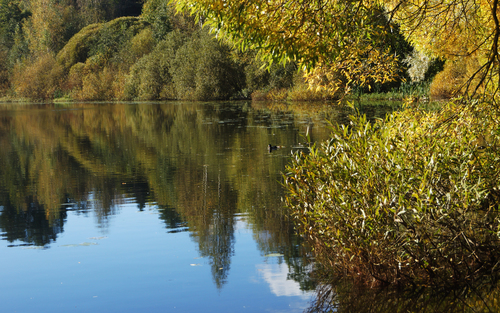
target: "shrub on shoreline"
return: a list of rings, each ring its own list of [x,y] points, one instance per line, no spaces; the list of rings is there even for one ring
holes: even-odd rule
[[[500,219],[499,209],[500,193],[498,182],[500,137],[497,111],[488,105],[462,106],[450,103],[439,112],[429,112],[413,109],[395,113],[385,121],[371,124],[363,117],[353,118],[350,126],[332,126],[332,139],[311,150],[309,156],[297,155],[285,174],[288,195],[286,201],[292,217],[301,233],[315,247],[318,261],[339,274],[354,278],[364,283],[410,285],[449,285],[473,280],[482,275],[498,275],[496,263],[500,256],[499,242]]]

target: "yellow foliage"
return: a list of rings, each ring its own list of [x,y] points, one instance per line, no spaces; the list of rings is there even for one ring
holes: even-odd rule
[[[85,65],[85,64],[80,62],[75,64],[70,69],[68,77],[66,81],[65,89],[70,90],[77,89],[82,87],[82,77]]]
[[[448,99],[465,94],[471,94],[477,88],[477,92],[484,93],[488,91],[484,88],[485,84],[480,81],[480,77],[474,77],[474,75],[479,69],[479,61],[473,57],[463,57],[447,61],[442,72],[438,73],[433,80],[430,86],[430,96],[434,99]]]
[[[117,89],[115,81],[117,77],[114,76],[118,73],[106,67],[100,71],[94,72],[84,72],[81,83],[81,89],[73,90],[72,97],[78,100],[104,100],[115,99],[115,93],[121,94]]]
[[[457,95],[463,89],[466,78],[467,80],[465,64],[457,62],[447,62],[444,68],[444,70],[436,75],[430,87],[430,96],[434,99],[449,99]]]
[[[500,32],[498,0],[467,0],[463,1],[453,0],[434,1],[428,0],[419,0],[409,2],[391,1],[386,4],[388,10],[392,11],[402,30],[417,49],[435,57],[441,57],[448,60],[446,73],[441,74],[435,85],[435,92],[448,96],[456,91],[467,92],[471,95],[478,92],[485,93],[494,98],[499,88],[498,82],[499,72],[498,46]],[[455,86],[444,87],[446,79],[451,79],[448,84],[456,84],[458,78],[466,89]],[[465,72],[457,73],[457,62],[467,63]]]
[[[223,0],[206,0],[202,1],[182,0],[177,2],[178,9],[192,12],[216,30],[219,35],[228,37],[238,46],[243,49],[253,48],[261,51],[267,60],[284,63],[292,61],[309,70],[307,78],[309,82],[332,94],[336,93],[343,82],[339,82],[337,73],[341,71],[346,83],[362,85],[375,81],[385,82],[393,78],[397,71],[391,67],[397,65],[397,58],[387,50],[387,42],[391,32],[387,27],[388,23],[378,1],[306,1],[262,0],[229,4]]]
[[[478,62],[475,72],[467,72],[468,90],[486,92],[494,97],[498,91],[499,71],[500,6],[498,0],[426,0],[404,1],[395,0],[351,1],[260,0],[229,3],[224,0],[177,0],[177,9],[189,11],[212,27],[218,35],[227,37],[242,49],[254,48],[259,50],[268,61],[295,62],[308,70],[306,78],[313,85],[333,94],[344,88],[342,92],[349,92],[351,86],[370,86],[374,82],[388,82],[397,75],[398,57],[388,49],[397,38],[393,34],[397,24],[410,42],[420,51],[432,56],[454,61],[470,57]]]
[[[71,11],[65,6],[52,0],[31,0],[30,5],[31,17],[25,23],[23,28],[29,43],[29,49],[34,55],[43,54],[50,52],[56,52],[64,46],[65,42],[65,26],[73,16]]]
[[[28,64],[20,63],[15,66],[12,80],[15,91],[19,96],[32,99],[50,99],[54,98],[54,93],[61,88],[61,84],[64,77],[64,72],[62,66],[56,62],[55,57],[51,54],[42,54],[33,62]]]

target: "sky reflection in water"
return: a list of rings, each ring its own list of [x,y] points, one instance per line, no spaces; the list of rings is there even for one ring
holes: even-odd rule
[[[78,216],[70,213],[65,224],[66,231],[46,250],[39,250],[34,247],[23,247],[6,250],[7,242],[1,240],[2,257],[0,263],[2,267],[1,280],[4,284],[0,296],[3,312],[135,312],[139,311],[154,312],[172,310],[183,312],[239,312],[244,310],[251,312],[273,311],[302,312],[310,299],[310,293],[300,290],[298,282],[287,280],[288,266],[277,263],[278,257],[265,257],[258,251],[252,236],[252,231],[241,221],[236,224],[234,255],[231,261],[231,272],[225,285],[219,289],[215,287],[210,269],[210,261],[201,257],[188,232],[168,233],[154,208],[148,208],[142,212],[132,205],[120,206],[120,212],[112,218],[105,233],[96,226],[93,217]]]

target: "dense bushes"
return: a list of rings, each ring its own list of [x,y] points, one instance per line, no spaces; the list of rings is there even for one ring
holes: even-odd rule
[[[147,23],[136,17],[125,17],[116,19],[107,23],[90,25],[83,29],[71,39],[65,47],[58,53],[57,60],[64,68],[68,74],[62,88],[75,99],[82,100],[110,100],[123,98],[125,79],[131,65],[143,56],[150,53],[154,46],[153,35]]]
[[[236,94],[243,86],[243,69],[238,67],[238,64],[231,59],[231,51],[228,45],[217,41],[205,30],[201,30],[194,33],[190,39],[178,50],[172,63],[172,76],[178,98],[197,100],[208,99],[227,99]]]
[[[316,249],[318,259],[330,269],[366,283],[431,284],[443,285],[472,280],[482,275],[498,275],[497,263],[500,256],[499,242],[500,220],[499,212],[500,192],[498,180],[500,156],[499,152],[500,136],[497,111],[485,104],[465,107],[450,104],[438,113],[428,113],[417,110],[407,110],[393,115],[383,122],[369,124],[364,117],[354,118],[350,126],[333,126],[332,139],[313,149],[309,155],[297,155],[285,175],[288,194],[286,201],[298,228]]]
[[[110,100],[117,99],[140,100],[168,99],[209,100],[248,97],[255,89],[262,88],[267,95],[269,91],[292,87],[296,70],[292,63],[288,67],[274,66],[270,71],[262,70],[263,64],[257,60],[253,54],[237,54],[225,43],[219,41],[205,29],[178,29],[171,31],[155,25],[164,20],[168,9],[157,3],[164,10],[160,13],[152,11],[153,5],[145,6],[151,11],[146,15],[153,25],[140,18],[130,17],[119,18],[107,23],[89,25],[76,34],[57,55],[57,61],[64,70],[59,78],[61,84],[60,89],[74,99],[83,100]],[[23,92],[25,96],[31,97],[36,94]],[[26,68],[20,68],[20,73]]]
[[[444,70],[438,73],[434,79],[430,87],[430,96],[435,99],[448,99],[453,97],[463,90],[468,76],[467,69],[465,64],[462,59],[460,62],[456,62],[450,61],[445,64]]]
[[[437,73],[430,86],[430,96],[434,99],[449,99],[464,93],[471,95],[475,92],[484,93],[488,94],[488,90],[485,90],[485,85],[492,85],[490,88],[496,89],[498,85],[494,79],[486,79],[486,81],[480,81],[481,71],[480,60],[478,60],[476,56],[463,57],[458,57],[454,59],[445,60],[444,67],[438,68],[442,70]],[[478,86],[473,88],[469,86]]]
[[[171,20],[172,10],[167,1],[157,0],[149,0],[144,3],[142,11],[142,16],[146,22],[150,23],[154,38],[158,42],[164,39],[167,34],[172,30],[172,25]]]
[[[58,63],[53,55],[49,53],[49,54],[40,55],[34,62],[28,62],[18,63],[14,69],[14,73],[12,79],[12,83],[15,87],[16,94],[22,98],[37,99],[53,99],[57,93],[60,93],[60,87],[63,75],[63,67]]]
[[[165,40],[161,41],[151,53],[146,55],[131,67],[125,86],[125,98],[130,100],[134,99],[143,100],[164,99],[168,98],[172,99],[176,97],[175,90],[173,86],[171,73],[170,75],[172,61],[175,57],[177,50],[186,42],[186,36],[178,31],[172,31],[166,36]]]
[[[8,90],[10,84],[9,71],[8,67],[6,66],[6,62],[1,62],[0,65],[0,96]],[[0,59],[6,60],[7,58],[8,53],[6,50],[0,49]]]
[[[206,30],[200,30],[188,36],[178,31],[171,32],[166,37],[154,50],[151,54],[146,55],[132,66],[125,89],[125,97],[129,99],[138,99],[147,100],[163,98],[197,100],[220,99],[227,99],[236,94],[241,89],[243,69],[231,58],[231,51],[228,46],[215,40]]]

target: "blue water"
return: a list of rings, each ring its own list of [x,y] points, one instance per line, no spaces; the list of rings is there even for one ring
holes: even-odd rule
[[[283,312],[301,312],[307,305],[311,292],[301,291],[298,282],[287,279],[288,267],[276,257],[265,257],[258,250],[252,236],[252,232],[243,219],[236,222],[234,255],[231,261],[231,271],[226,285],[222,289],[215,288],[207,258],[200,257],[196,246],[188,232],[168,233],[157,215],[157,211],[153,205],[140,213],[134,204],[119,205],[120,213],[111,218],[108,229],[104,231],[95,225],[95,218],[90,214],[86,216],[68,215],[65,231],[49,249],[35,249],[31,247],[7,249],[7,242],[0,240],[2,252],[0,279],[3,283],[0,294],[1,312],[161,312],[169,311],[188,312]]]

